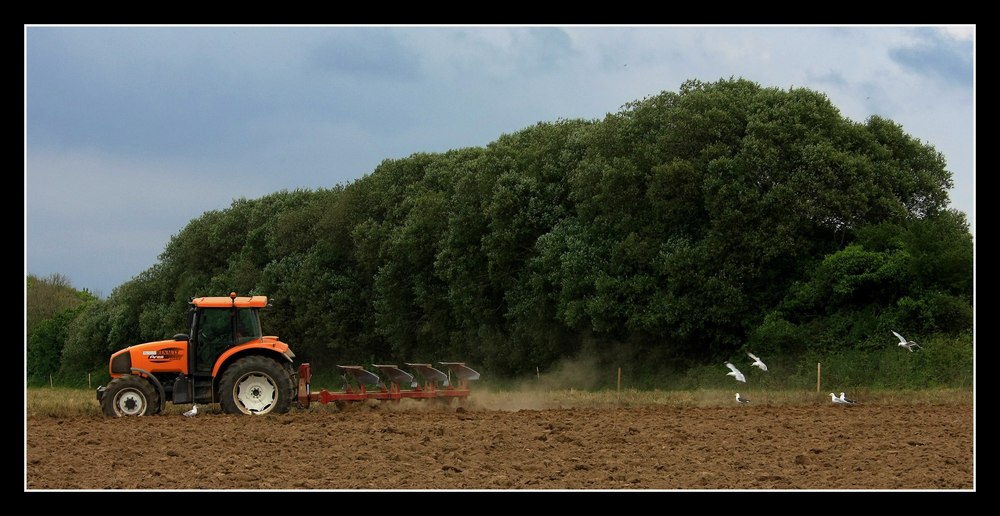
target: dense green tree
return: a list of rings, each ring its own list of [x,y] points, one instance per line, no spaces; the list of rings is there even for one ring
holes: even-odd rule
[[[66,276],[57,273],[44,277],[29,274],[26,279],[25,313],[26,317],[26,377],[32,381],[42,381],[59,372],[60,365],[68,338],[79,314],[90,306],[99,303],[98,299],[87,290],[77,291]]]
[[[67,309],[37,324],[27,341],[26,374],[28,379],[34,381],[44,380],[58,372],[70,326],[75,318],[78,309]]]
[[[79,291],[72,287],[70,279],[64,275],[55,273],[41,278],[33,274],[29,274],[26,279],[26,305],[25,310],[27,335],[31,335],[36,325],[68,309],[74,308],[87,301],[95,298],[88,290]]]
[[[755,349],[765,349],[774,346],[776,352],[786,353],[807,350],[833,350],[845,348],[876,348],[897,343],[890,331],[897,330],[909,335],[943,335],[957,336],[971,329],[973,318],[971,290],[973,244],[964,215],[950,210],[900,223],[882,223],[859,229],[857,241],[825,257],[812,268],[803,280],[792,283],[785,297],[754,332]]]
[[[103,372],[107,370],[109,357],[112,352],[117,350],[121,346],[111,346],[108,340],[110,329],[110,323],[108,315],[109,303],[101,300],[95,300],[84,305],[75,316],[67,329],[65,344],[62,351],[59,369],[60,375],[64,377],[71,376],[82,378],[84,373],[99,371]]]
[[[239,293],[269,295],[273,306],[265,313],[264,331],[288,341],[301,359],[325,368],[343,362],[467,360],[499,377],[552,367],[562,358],[583,353],[651,374],[729,358],[746,348],[789,356],[880,349],[892,328],[940,339],[957,352],[972,326],[973,244],[964,215],[946,209],[951,178],[940,152],[905,133],[897,123],[875,116],[861,123],[844,118],[824,94],[810,90],[766,88],[745,79],[687,82],[679,88],[630,103],[601,119],[548,121],[499,137],[487,146],[385,160],[369,174],[349,184],[318,190],[281,191],[258,199],[236,199],[228,208],[201,214],[171,238],[155,265],[116,289],[105,302],[89,304],[71,320],[45,328],[49,335],[61,335],[66,349],[32,345],[32,367],[39,371],[60,368],[91,367],[103,352],[184,331],[190,297]]]

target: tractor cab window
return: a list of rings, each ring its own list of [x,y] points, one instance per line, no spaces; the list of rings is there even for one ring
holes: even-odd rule
[[[241,309],[237,311],[235,342],[237,345],[261,338],[261,330],[259,324],[259,320],[255,309]]]
[[[197,354],[196,368],[197,372],[207,372],[211,370],[218,355],[233,343],[233,332],[232,309],[203,309],[198,315]]]

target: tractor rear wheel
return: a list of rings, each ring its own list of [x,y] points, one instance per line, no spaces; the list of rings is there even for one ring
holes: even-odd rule
[[[228,366],[222,376],[220,384],[220,405],[224,412],[232,414],[264,415],[270,413],[284,413],[288,411],[292,401],[294,391],[293,378],[284,367],[273,359],[256,355],[242,358]]]
[[[101,400],[102,411],[108,417],[123,417],[153,415],[159,412],[160,406],[159,396],[155,388],[148,380],[136,375],[127,375],[112,380],[108,385]]]

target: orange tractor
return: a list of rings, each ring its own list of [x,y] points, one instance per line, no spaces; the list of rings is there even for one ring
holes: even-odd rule
[[[376,374],[360,366],[338,366],[343,372],[345,384],[343,391],[331,392],[324,389],[314,393],[310,386],[311,371],[308,362],[294,367],[292,350],[275,336],[263,336],[258,312],[268,305],[266,296],[238,297],[235,292],[228,297],[203,297],[192,299],[190,334],[177,334],[171,339],[130,346],[112,354],[109,367],[112,380],[108,385],[97,387],[97,398],[105,415],[114,417],[152,415],[161,412],[167,401],[177,404],[202,404],[219,403],[225,413],[257,415],[288,412],[294,402],[305,408],[313,401],[342,403],[372,399],[398,401],[404,398],[423,399],[465,399],[469,396],[468,381],[479,379],[479,373],[459,362],[442,362],[449,372],[445,373],[428,364],[410,364],[424,379],[423,383],[414,382],[414,376],[394,365],[373,365],[389,377],[388,385]]]

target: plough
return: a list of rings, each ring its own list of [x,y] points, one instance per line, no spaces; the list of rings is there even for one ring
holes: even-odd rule
[[[480,374],[461,362],[439,362],[449,370],[447,374],[429,364],[419,363],[404,363],[423,378],[423,384],[414,380],[414,375],[401,369],[396,365],[372,364],[388,378],[388,383],[384,382],[378,375],[360,366],[354,365],[337,365],[343,372],[345,383],[342,392],[331,392],[322,388],[317,392],[311,392],[311,369],[309,363],[302,363],[298,370],[298,402],[301,407],[306,408],[312,402],[319,402],[325,405],[332,401],[336,403],[370,400],[397,401],[404,399],[439,399],[450,400],[456,398],[465,399],[469,396],[468,382],[479,379]],[[457,380],[457,386],[452,379],[453,375]],[[375,387],[370,390],[367,386]]]

